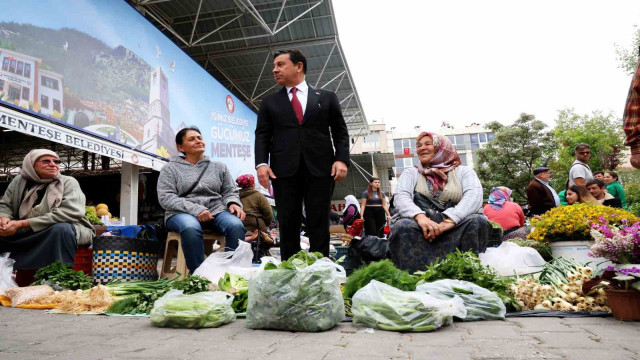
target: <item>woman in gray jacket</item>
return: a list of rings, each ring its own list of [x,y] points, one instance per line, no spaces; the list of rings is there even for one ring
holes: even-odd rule
[[[76,179],[60,174],[60,159],[55,152],[45,149],[31,150],[25,157],[20,172],[9,185],[0,202],[0,253],[11,252],[10,257],[15,260],[14,268],[18,270],[35,270],[59,260],[67,264],[73,264],[77,245],[89,245],[96,232],[85,215],[85,197]]]
[[[177,149],[185,156],[174,156],[162,169],[159,176],[157,188],[159,204],[165,209],[165,222],[168,230],[180,233],[182,246],[187,266],[190,272],[194,272],[204,260],[204,246],[202,234],[202,228],[210,228],[224,233],[226,250],[234,250],[238,245],[238,241],[245,239],[245,231],[242,221],[245,217],[237,188],[227,166],[220,162],[212,162],[205,154],[205,143],[198,128],[190,127],[179,131],[175,138]]]
[[[416,147],[419,163],[416,167],[406,169],[399,179],[393,202],[395,214],[391,221],[390,251],[392,260],[398,267],[412,272],[424,269],[438,258],[443,258],[449,253],[459,250],[464,251],[484,252],[487,246],[490,227],[488,220],[481,212],[483,196],[482,185],[473,169],[460,165],[461,161],[454,147],[447,137],[433,133],[423,132],[417,138]],[[431,202],[439,204],[445,210],[441,211],[432,211],[436,206],[429,208],[423,205]],[[429,200],[424,202],[416,201],[416,196]]]

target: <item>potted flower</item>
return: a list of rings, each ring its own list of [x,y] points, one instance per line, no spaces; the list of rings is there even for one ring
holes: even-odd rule
[[[607,297],[607,301],[615,318],[619,320],[630,321],[640,320],[640,268],[634,267],[626,269],[620,269],[612,279],[610,284],[605,290]]]
[[[587,204],[573,204],[575,205],[557,207],[547,212],[539,219],[532,219],[533,230],[527,237],[532,240],[549,242],[553,257],[562,256],[572,258],[581,262],[590,262],[601,263],[604,259],[599,261],[589,257],[588,253],[593,242],[591,231],[594,223],[610,226],[621,225],[624,218],[631,222],[636,222],[640,219],[627,211],[606,206]]]

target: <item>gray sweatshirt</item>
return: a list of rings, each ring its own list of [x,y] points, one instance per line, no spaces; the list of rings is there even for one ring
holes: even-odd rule
[[[461,201],[453,207],[442,212],[458,224],[471,214],[482,213],[482,209],[483,193],[482,186],[474,170],[465,166],[457,166],[457,175],[460,181],[463,193]],[[424,176],[419,173],[417,168],[413,167],[404,170],[398,181],[394,198],[394,206],[397,212],[392,219],[393,223],[400,218],[413,218],[419,214],[424,213],[413,201],[413,195],[419,176]]]
[[[194,184],[209,160],[207,155],[195,165],[188,162],[181,157],[173,156],[160,172],[157,188],[159,204],[165,209],[165,221],[175,214],[186,213],[195,216],[208,209],[213,216],[227,210],[232,203],[242,206],[237,188],[226,165],[220,162],[212,161],[197,185],[189,194],[184,194]]]

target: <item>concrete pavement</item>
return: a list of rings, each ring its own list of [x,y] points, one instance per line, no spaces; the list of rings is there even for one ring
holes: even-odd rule
[[[215,329],[168,329],[152,327],[148,318],[115,317],[84,315],[48,314],[43,311],[7,308],[0,308],[0,359],[182,359],[186,360],[217,359],[231,360],[250,359],[340,360],[353,359],[373,360],[392,359],[590,359],[598,360],[640,359],[640,323],[620,322],[612,318],[510,318],[505,321],[459,322],[431,333],[399,333],[376,330],[368,334],[363,327],[344,322],[330,331],[319,333],[297,333],[246,329],[244,318]]]

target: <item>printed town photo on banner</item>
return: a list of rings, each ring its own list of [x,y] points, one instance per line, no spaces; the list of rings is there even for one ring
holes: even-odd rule
[[[253,159],[254,132],[256,125],[256,114],[232,94],[163,34],[126,3],[95,0],[80,0],[62,3],[52,0],[30,0],[17,2],[1,0],[3,10],[0,14],[0,104],[14,107],[91,134],[95,134],[134,149],[167,158],[178,154],[175,145],[175,134],[184,127],[194,125],[200,129],[207,144],[207,157],[227,164],[234,176],[254,172]]]

